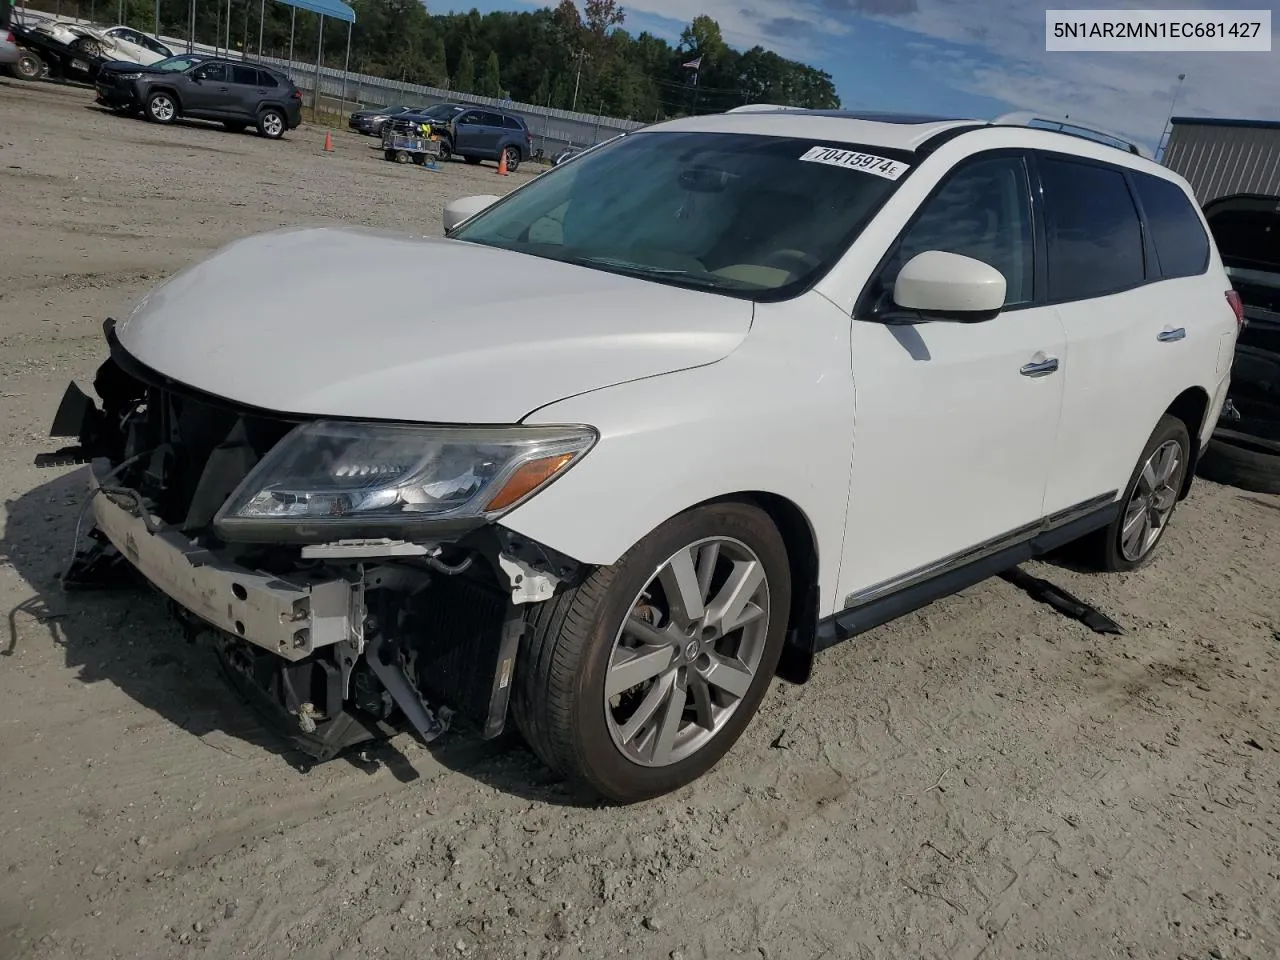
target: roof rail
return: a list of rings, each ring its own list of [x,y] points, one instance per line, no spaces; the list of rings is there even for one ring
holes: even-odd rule
[[[1018,111],[1004,114],[994,119],[991,124],[997,126],[1019,126],[1050,130],[1098,142],[1152,160],[1150,152],[1138,144],[1119,134],[1097,128],[1041,117],[1030,111]]]
[[[728,109],[725,113],[767,112],[778,111],[807,112],[806,108],[792,106],[762,103],[757,103],[753,104],[748,104]]]

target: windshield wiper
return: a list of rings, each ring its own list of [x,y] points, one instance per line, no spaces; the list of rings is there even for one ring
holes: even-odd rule
[[[687,279],[708,287],[735,287],[750,286],[740,282],[714,274],[694,271],[682,268],[656,266],[605,256],[578,255],[565,258],[565,262],[586,266],[598,266],[638,278],[667,277]]]

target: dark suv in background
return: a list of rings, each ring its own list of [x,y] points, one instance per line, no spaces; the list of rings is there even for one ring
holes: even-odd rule
[[[430,123],[433,133],[441,135],[441,158],[456,156],[476,165],[484,160],[498,161],[505,151],[508,169],[514,172],[521,162],[533,154],[533,136],[524,118],[518,114],[490,107],[475,107],[460,104],[442,103],[423,110],[408,112],[389,118],[386,122],[390,129],[410,129],[414,125]]]
[[[122,63],[104,64],[97,77],[98,102],[120,112],[135,113],[141,109],[147,120],[168,125],[180,117],[221,122],[231,132],[241,132],[252,124],[265,137],[277,139],[301,124],[302,93],[286,75],[260,65],[200,55],[180,55],[146,66]]]

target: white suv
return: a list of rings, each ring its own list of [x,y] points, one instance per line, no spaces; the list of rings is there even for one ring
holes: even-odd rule
[[[774,676],[803,683],[818,651],[1052,548],[1079,542],[1105,570],[1131,570],[1152,556],[1224,402],[1240,307],[1185,181],[1140,155],[1082,137],[1003,123],[775,110],[683,119],[620,136],[498,198],[470,198],[450,207],[445,239],[330,228],[285,230],[240,241],[164,283],[107,333],[111,354],[95,381],[102,409],[71,385],[53,431],[82,441],[42,462],[91,461],[96,542],[68,572],[73,585],[124,559],[173,600],[193,632],[211,638],[248,688],[269,696],[318,758],[407,722],[428,740],[455,722],[495,737],[509,715],[546,764],[618,802],[672,791],[710,769],[742,733]],[[391,286],[431,278],[431,304],[412,310],[370,308],[369,279]]]

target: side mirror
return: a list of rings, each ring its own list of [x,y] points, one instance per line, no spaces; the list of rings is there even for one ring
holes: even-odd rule
[[[893,300],[898,308],[947,319],[969,322],[989,319],[1000,312],[1005,303],[1006,283],[1004,276],[992,266],[971,257],[936,250],[920,253],[903,266],[895,281]]]
[[[476,195],[458,199],[446,205],[443,212],[443,228],[447,232],[471,217],[485,209],[501,198],[494,195]]]

